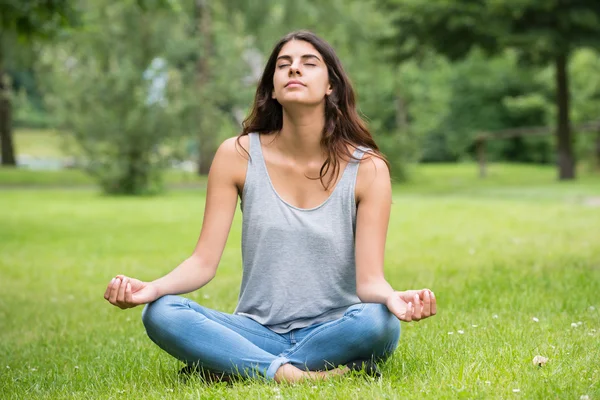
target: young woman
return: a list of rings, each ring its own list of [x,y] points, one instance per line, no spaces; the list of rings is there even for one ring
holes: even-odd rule
[[[428,289],[395,291],[384,278],[384,248],[391,206],[391,186],[388,165],[356,111],[354,92],[338,58],[330,45],[309,31],[289,33],[276,44],[258,86],[252,111],[239,137],[226,140],[218,149],[209,172],[205,214],[199,239],[192,255],[166,276],[147,283],[120,274],[111,280],[103,297],[122,309],[148,303],[141,315],[150,339],[167,352],[187,364],[227,376],[238,375],[292,382],[305,379],[321,379],[342,374],[366,362],[369,372],[377,374],[375,362],[386,359],[397,347],[400,334],[400,321],[416,321],[436,314],[435,295]],[[177,294],[189,293],[206,285],[215,275],[233,219],[239,195],[243,214],[242,246],[243,274],[238,305],[232,315],[207,308]]]

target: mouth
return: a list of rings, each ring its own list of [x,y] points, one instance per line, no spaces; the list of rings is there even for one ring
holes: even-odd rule
[[[300,81],[294,80],[290,80],[285,86],[285,87],[296,86],[306,86]]]

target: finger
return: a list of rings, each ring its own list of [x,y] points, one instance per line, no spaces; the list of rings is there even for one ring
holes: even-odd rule
[[[109,300],[112,304],[117,305],[117,301],[118,291],[121,283],[121,279],[115,278],[114,282],[111,288],[111,291]]]
[[[413,320],[417,320],[421,319],[422,311],[421,301],[419,295],[415,293],[414,299],[414,303]]]
[[[124,278],[120,286],[117,297],[117,303],[124,303],[125,299],[125,290],[126,290],[129,279],[128,278]]]
[[[431,299],[431,315],[436,315],[437,310],[436,299],[434,292],[430,291]]]
[[[109,299],[110,291],[115,278],[113,278],[109,283],[107,286],[106,290],[104,294],[104,298],[107,300]]]
[[[404,321],[409,322],[413,321],[412,320],[413,310],[413,306],[412,302],[409,302],[407,305],[407,309],[404,316]]]
[[[125,293],[125,302],[129,305],[133,304],[132,291],[131,285],[128,281]]]
[[[423,301],[422,318],[425,318],[431,315],[431,299],[428,290],[425,290],[423,296]]]

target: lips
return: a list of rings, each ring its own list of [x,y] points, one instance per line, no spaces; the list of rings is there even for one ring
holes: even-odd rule
[[[302,82],[297,80],[292,80],[290,81],[284,86],[287,87],[290,85],[295,84],[303,86],[307,86]]]

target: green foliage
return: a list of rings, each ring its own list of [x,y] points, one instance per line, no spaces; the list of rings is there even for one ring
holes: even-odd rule
[[[433,48],[452,59],[464,58],[474,46],[490,54],[501,52],[506,48],[515,48],[520,50],[519,54],[524,60],[545,64],[552,60],[559,54],[567,54],[578,47],[600,48],[600,3],[594,0],[586,0],[571,2],[536,0],[521,0],[517,2],[509,0],[435,0],[424,2],[416,0],[378,0],[392,14],[395,33],[386,37],[386,42],[394,47],[393,53],[398,60],[419,56],[427,47]]]
[[[566,65],[572,52],[581,47],[600,48],[600,3],[594,0],[570,2],[535,0],[510,1],[506,0],[458,0],[450,2],[446,0],[434,0],[425,2],[413,0],[379,0],[393,16],[394,32],[382,35],[395,60],[404,60],[421,57],[430,48],[454,60],[466,57],[476,48],[488,54],[501,54],[507,49],[513,49],[522,63],[545,66],[551,63],[556,70],[557,146],[559,173],[560,179],[571,179],[575,176],[569,113],[568,90],[568,71]],[[492,119],[489,123],[499,122]]]
[[[177,60],[165,58],[170,38],[163,33],[176,22],[167,12],[160,10],[142,11],[132,0],[118,3],[99,1],[91,5],[84,15],[86,30],[66,36],[62,41],[44,54],[45,79],[48,105],[57,116],[66,132],[74,136],[87,159],[86,169],[97,179],[106,192],[129,194],[154,193],[162,189],[161,172],[180,149],[182,137],[192,124],[194,99],[183,70],[177,67]]]
[[[2,0],[1,5],[2,12],[0,15],[0,31],[16,32],[20,37],[29,39],[34,38],[49,38],[56,34],[59,29],[74,23],[77,18],[76,10],[73,6],[73,2],[68,0]]]
[[[292,30],[304,28],[314,30],[333,45],[352,80],[358,96],[358,107],[400,178],[409,173],[406,164],[412,161],[456,161],[473,158],[473,137],[479,132],[527,126],[553,125],[556,118],[554,69],[542,63],[540,67],[526,64],[523,50],[514,39],[524,26],[509,26],[500,18],[506,11],[502,1],[434,1],[384,0],[282,1],[205,1],[205,10],[210,16],[209,34],[200,33],[198,3],[181,0],[130,0],[124,4],[143,14],[155,37],[151,52],[167,62],[171,78],[170,104],[178,103],[180,113],[173,111],[168,115],[177,126],[164,135],[165,144],[158,147],[172,154],[163,154],[165,163],[171,158],[194,160],[209,157],[221,140],[239,133],[240,124],[252,101],[258,78],[275,41]],[[79,6],[81,34],[60,29],[60,40],[40,48],[43,56],[26,55],[32,61],[13,69],[14,81],[27,89],[27,97],[18,94],[15,112],[19,124],[26,126],[43,126],[55,118],[57,107],[44,115],[38,105],[35,78],[45,67],[36,69],[32,77],[27,66],[37,59],[48,60],[55,66],[78,57],[77,53],[102,54],[96,57],[131,58],[143,51],[139,32],[129,33],[135,22],[127,23],[118,16],[95,14],[108,3],[101,0],[88,0]],[[597,119],[600,102],[598,75],[598,53],[591,50],[576,50],[570,62],[573,117],[575,123]],[[488,144],[488,156],[491,160],[554,163],[554,139],[546,137],[495,141]],[[53,87],[54,100],[71,96],[69,86],[59,90],[52,74],[43,74],[46,89]],[[149,66],[143,62],[119,62],[117,70],[130,68],[131,79],[138,79]],[[579,153],[588,157],[593,153],[593,134],[578,138]],[[85,101],[75,106],[79,113],[100,116],[89,93]],[[528,0],[514,6],[515,18],[530,18],[529,8],[539,3]],[[98,74],[88,77],[105,85],[105,91],[110,91],[113,84]],[[206,68],[207,78],[199,85],[196,72],[199,64]],[[555,42],[534,29],[528,39]],[[442,44],[449,59],[433,54],[431,49]],[[388,63],[390,53],[405,60],[400,66]],[[380,36],[391,37],[390,47],[377,46]],[[574,24],[592,23],[588,13]],[[91,92],[102,98],[101,89],[90,88]],[[70,81],[73,87],[92,83],[75,84],[70,77],[59,81]],[[511,42],[514,50],[500,51]],[[116,33],[116,25],[128,33]],[[80,79],[85,80],[84,70],[80,69]],[[498,18],[490,21],[492,13],[498,13]],[[551,8],[557,6],[552,2],[545,5]],[[389,8],[377,8],[384,2]],[[153,112],[153,118],[164,118]],[[470,51],[476,46],[483,51]],[[105,101],[115,105],[123,102]]]

